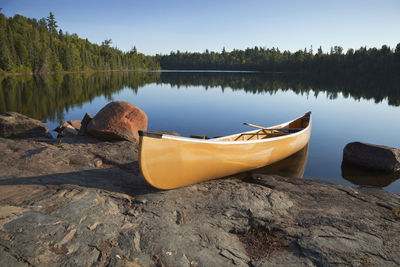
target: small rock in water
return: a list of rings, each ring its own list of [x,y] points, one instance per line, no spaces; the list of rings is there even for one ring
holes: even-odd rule
[[[356,165],[363,168],[381,171],[388,172],[400,172],[400,150],[398,149],[386,146],[358,142],[354,142],[346,145],[343,152],[343,162],[345,162]]]

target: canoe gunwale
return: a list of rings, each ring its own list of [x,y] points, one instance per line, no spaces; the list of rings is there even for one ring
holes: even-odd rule
[[[282,127],[304,117],[309,113],[309,122],[307,126],[303,129],[294,133],[289,133],[289,134],[276,137],[255,140],[233,141],[219,141],[220,139],[225,138],[233,137],[242,134],[254,133],[260,130],[254,130],[243,132],[238,133],[231,135],[216,138],[208,139],[199,139],[172,135],[147,132],[139,131],[139,136],[145,136],[154,138],[158,138],[183,141],[199,143],[220,144],[232,145],[233,144],[248,144],[255,143],[270,142],[295,136],[300,135],[306,131],[311,127],[312,123],[312,119],[311,112],[309,112],[304,115],[293,120],[269,127],[265,129],[271,128]]]

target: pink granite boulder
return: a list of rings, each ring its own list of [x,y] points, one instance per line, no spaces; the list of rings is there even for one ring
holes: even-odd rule
[[[133,105],[127,102],[121,101],[115,101],[108,104],[99,111],[96,115],[89,123],[87,127],[87,132],[91,135],[98,138],[109,140],[127,140],[137,144],[139,141],[138,130],[147,130],[147,117],[144,111]]]

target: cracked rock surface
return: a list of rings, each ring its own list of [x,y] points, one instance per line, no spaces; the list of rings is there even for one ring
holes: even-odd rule
[[[73,137],[60,140],[38,139],[13,140],[0,138],[0,261],[2,266],[230,266],[324,266],[339,265],[362,266],[400,266],[400,216],[396,211],[400,206],[400,196],[377,188],[355,188],[338,185],[325,184],[305,179],[286,178],[272,175],[241,175],[207,182],[174,190],[162,191],[151,188],[141,179],[137,161],[137,146],[127,141],[103,142],[87,137]]]

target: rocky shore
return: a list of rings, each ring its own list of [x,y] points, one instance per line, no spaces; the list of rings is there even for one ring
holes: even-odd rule
[[[237,266],[326,266],[339,265],[362,266],[400,266],[400,196],[377,188],[353,188],[340,185],[324,184],[312,180],[266,175],[243,174],[194,185],[174,190],[161,191],[148,186],[141,177],[137,164],[138,148],[136,144],[128,141],[103,141],[87,136],[66,137],[59,139],[44,137],[0,138],[0,261],[2,266]]]

